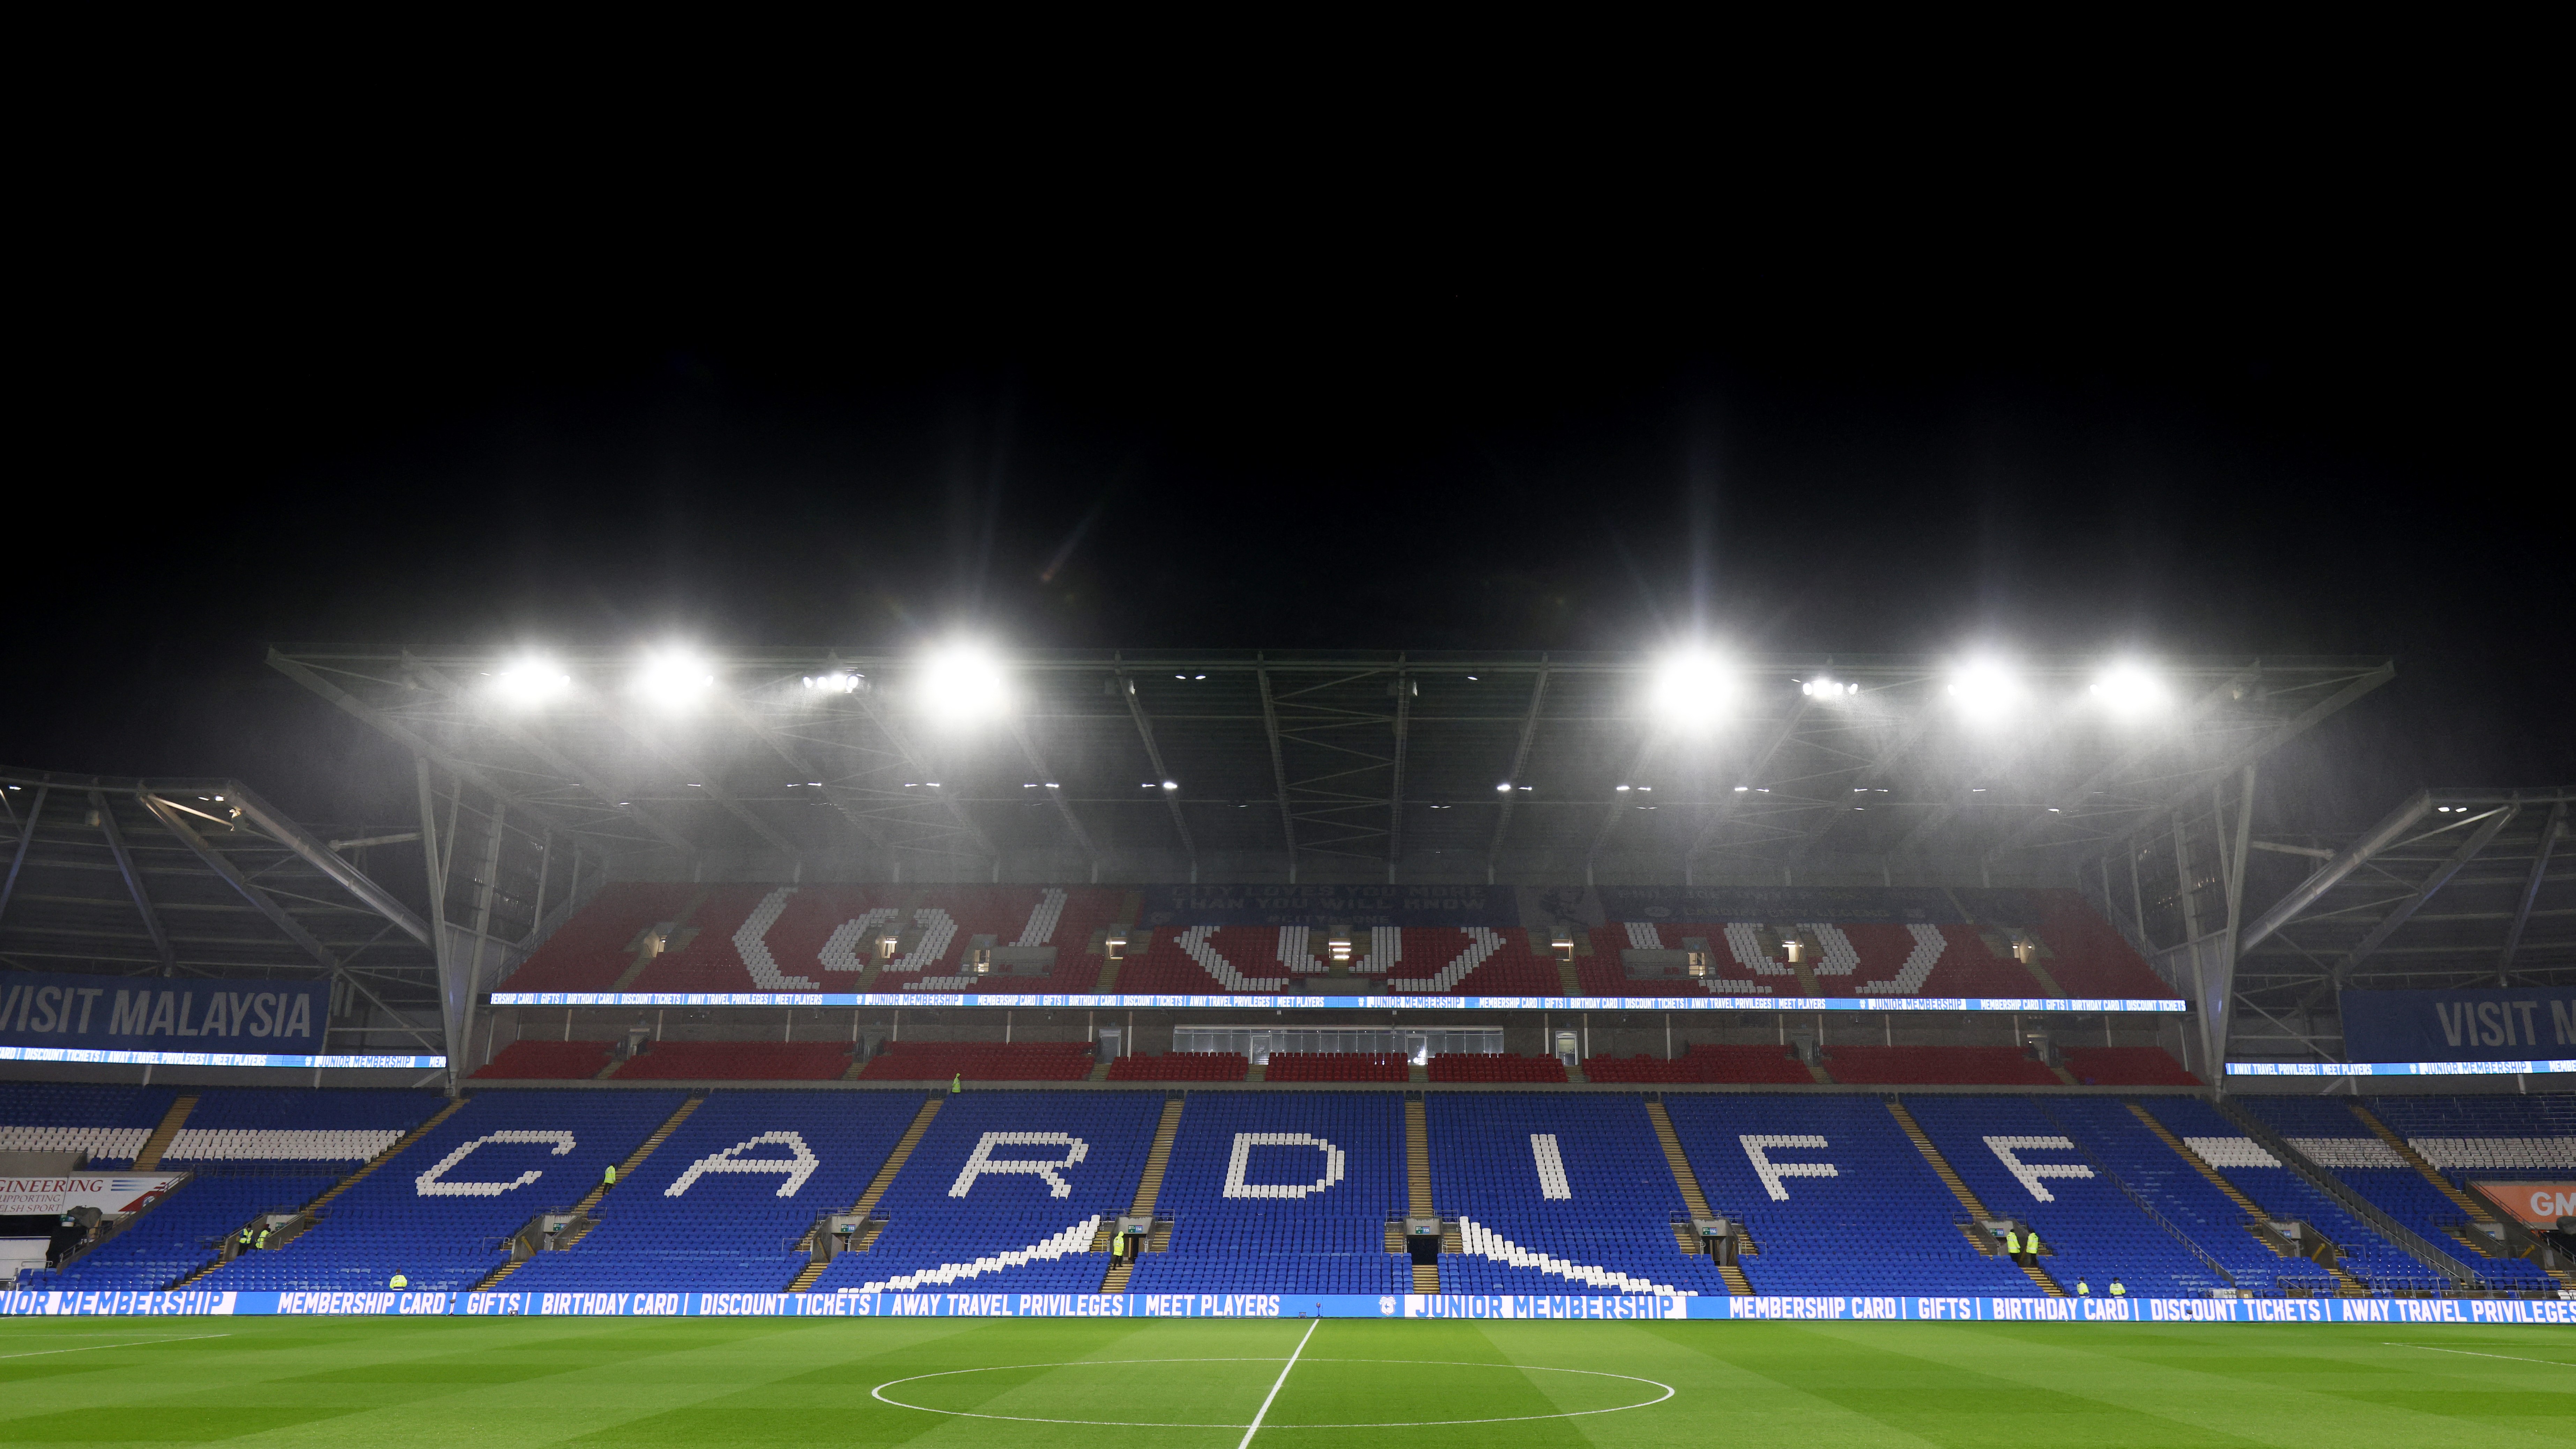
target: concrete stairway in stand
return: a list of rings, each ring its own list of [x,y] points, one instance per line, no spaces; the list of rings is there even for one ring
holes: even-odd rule
[[[1151,1219],[1187,1099],[1176,1093],[1166,1098],[1146,1162],[1127,1215]],[[1103,1279],[1102,1294],[1126,1293],[1134,1264],[1133,1259],[1113,1262]],[[1147,1250],[1159,1250],[1168,1244],[1168,1235],[1160,1230],[1148,1234]],[[1117,1224],[1108,1225],[1107,1235],[1115,1236]]]
[[[1686,1209],[1695,1219],[1715,1217],[1671,1123],[1666,1109],[1660,1099],[1646,1102],[1645,1108]],[[1733,1295],[1749,1296],[1755,1291],[1739,1265],[1719,1264],[1719,1273]],[[1705,1250],[1690,1224],[1673,1224],[1677,1246],[1685,1253],[1697,1255]]]
[[[1407,1145],[1408,1216],[1413,1217],[1435,1217],[1428,1152],[1426,1104],[1419,1094],[1408,1094],[1404,1107]],[[1416,1293],[1436,1293],[1440,1291],[1437,1264],[1414,1263],[1411,1269],[1413,1287]]]
[[[887,1192],[905,1164],[924,1136],[947,1098],[942,1094],[926,1097],[913,1120],[847,1215],[865,1219]],[[788,1285],[787,1292],[805,1292],[817,1280],[828,1265],[828,1259],[818,1252]],[[850,1250],[863,1251],[872,1244],[876,1235],[874,1230],[864,1230]]]
[[[199,1101],[196,1095],[190,1094],[177,1097],[133,1160],[133,1169],[139,1171],[156,1170],[163,1155]]]
[[[1955,1198],[1969,1213],[1973,1221],[1967,1233],[1971,1244],[1991,1256],[1996,1250],[1996,1245],[1977,1230],[1973,1222],[1995,1217],[1956,1173],[1901,1101],[1891,1097],[1887,1103],[1889,1111],[1905,1134]],[[2049,1297],[2067,1297],[2065,1290],[2038,1265],[2017,1263],[2017,1267]]]

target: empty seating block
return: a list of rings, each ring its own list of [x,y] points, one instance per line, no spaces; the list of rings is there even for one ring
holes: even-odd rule
[[[205,1091],[162,1156],[164,1168],[224,1166],[237,1171],[263,1166],[289,1172],[327,1165],[344,1172],[378,1155],[445,1105],[446,1098],[431,1091],[304,1089],[222,1089]]]
[[[2438,1273],[2403,1251],[2288,1168],[2266,1155],[2234,1123],[2203,1101],[2183,1097],[2145,1098],[2142,1104],[2270,1215],[2309,1222],[2340,1251],[2341,1266],[2371,1286],[2388,1292],[2437,1290],[2444,1281]],[[2356,1122],[2344,1140],[2359,1136]],[[2384,1148],[2374,1137],[2370,1145]]]
[[[1533,948],[1527,931],[1517,927],[1408,927],[1366,929],[1355,938],[1356,956],[1344,977],[1332,977],[1323,958],[1325,933],[1310,927],[1158,925],[1145,949],[1124,961],[1119,979],[1120,992],[1211,994],[1297,992],[1353,994],[1378,990],[1397,995],[1562,995],[1552,956]]]
[[[2066,1048],[2062,1054],[2066,1070],[2084,1085],[2117,1086],[2198,1086],[2205,1085],[2162,1047],[2141,1046],[2137,1047]]]
[[[2159,1296],[2204,1297],[2216,1289],[2233,1286],[2196,1258],[2180,1239],[2145,1214],[2041,1105],[2029,1098],[1927,1096],[1908,1099],[1907,1106],[1951,1166],[1992,1213],[2029,1222],[2047,1249],[2040,1265],[2070,1290],[2081,1279],[2100,1292],[2115,1275],[2133,1292]]]
[[[1758,1251],[1741,1265],[1757,1292],[1789,1294],[1906,1293],[2021,1296],[2036,1291],[2029,1279],[2007,1260],[1980,1255],[1958,1228],[1968,1217],[1879,1099],[1845,1094],[1668,1096],[1664,1104],[1713,1212],[1745,1221]]]
[[[1464,1251],[1442,1253],[1439,1278],[1445,1292],[1590,1295],[1672,1291],[1718,1295],[1729,1291],[1710,1257],[1682,1252],[1672,1226],[1689,1213],[1641,1101],[1635,1097],[1532,1094],[1430,1095],[1426,1103],[1434,1204],[1445,1218],[1459,1219]]]
[[[1588,1058],[1583,1065],[1587,1081],[1610,1083],[1743,1083],[1812,1084],[1815,1078],[1784,1046],[1693,1044],[1681,1058]]]
[[[1479,1083],[1564,1083],[1567,1079],[1563,1064],[1553,1057],[1506,1054],[1444,1053],[1432,1056],[1428,1064],[1428,1078],[1434,1082]]]
[[[25,1290],[102,1291],[153,1291],[163,1289],[218,1255],[223,1237],[237,1232],[257,1214],[294,1211],[333,1185],[334,1174],[309,1172],[299,1175],[196,1175],[139,1215],[130,1226],[60,1269],[22,1274],[19,1287]]]
[[[2053,1096],[2042,1102],[2049,1118],[2085,1146],[2091,1158],[2113,1172],[2219,1264],[2234,1288],[2268,1294],[2287,1280],[2304,1292],[2331,1289],[2331,1278],[2304,1261],[2277,1254],[2246,1229],[2247,1213],[2138,1119],[2124,1102],[2098,1097]]]
[[[683,1096],[667,1091],[486,1091],[327,1206],[323,1220],[280,1248],[239,1257],[199,1282],[209,1290],[361,1290],[382,1288],[393,1273],[403,1272],[417,1291],[465,1290],[507,1260],[503,1242],[540,1212],[571,1207],[678,1108]]]
[[[610,1062],[613,1043],[598,1041],[550,1041],[522,1039],[504,1046],[487,1065],[471,1074],[474,1078],[489,1080],[582,1080],[597,1077]]]
[[[1408,1205],[1402,1102],[1396,1093],[1242,1093],[1194,1095],[1183,1115],[1157,1205],[1157,1215],[1174,1219],[1169,1252],[1145,1254],[1130,1281],[1131,1292],[1388,1294],[1410,1292],[1410,1259],[1385,1249],[1386,1224],[1403,1216]]]
[[[890,1043],[860,1072],[861,1079],[885,1081],[948,1081],[957,1077],[969,1081],[1073,1081],[1087,1078],[1094,1064],[1091,1045],[1086,1042],[984,1043],[907,1041]]]
[[[818,1279],[812,1291],[1097,1292],[1108,1266],[1108,1255],[1091,1248],[1099,1231],[1130,1207],[1163,1105],[1161,1093],[1003,1091],[949,1096],[879,1206],[887,1225],[869,1250],[838,1255]]]
[[[1274,1053],[1268,1058],[1264,1080],[1278,1082],[1402,1082],[1410,1080],[1410,1060],[1401,1053]]]
[[[1239,1053],[1171,1053],[1160,1055],[1131,1055],[1118,1058],[1111,1063],[1108,1079],[1114,1081],[1243,1081],[1248,1076],[1249,1060]]]
[[[679,883],[612,882],[556,929],[503,984],[508,990],[533,992],[608,991],[637,960],[631,951],[641,933],[655,924],[677,919],[697,888]]]
[[[2064,1085],[2054,1072],[2018,1047],[1859,1046],[1834,1045],[1826,1048],[1824,1066],[1835,1081],[1848,1084],[1923,1085]]]
[[[177,1094],[170,1089],[113,1084],[0,1082],[0,1151],[86,1152],[93,1167],[127,1166],[165,1115]]]
[[[725,1091],[712,1094],[635,1173],[604,1196],[595,1212],[600,1224],[565,1250],[538,1252],[506,1282],[511,1289],[529,1291],[778,1291],[807,1264],[808,1254],[796,1246],[822,1217],[849,1209],[902,1135],[921,1102],[912,1094]]]
[[[650,1044],[643,1053],[622,1064],[615,1075],[620,1080],[728,1080],[751,1081],[838,1080],[853,1063],[849,1043],[764,1043],[668,1041]]]

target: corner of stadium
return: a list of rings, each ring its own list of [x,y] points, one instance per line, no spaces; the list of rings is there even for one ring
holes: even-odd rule
[[[2510,1439],[2564,1412],[2576,1352],[2576,905],[2563,788],[2427,788],[2344,834],[2263,834],[2254,807],[2276,752],[2369,698],[2395,671],[2381,658],[2030,659],[2009,673],[1940,659],[1256,650],[421,653],[279,645],[269,667],[403,758],[400,819],[299,821],[252,782],[0,770],[0,1353],[10,1440],[639,1441],[1206,1442],[1702,1442],[1725,1424],[1844,1442],[2451,1442],[2470,1423]]]

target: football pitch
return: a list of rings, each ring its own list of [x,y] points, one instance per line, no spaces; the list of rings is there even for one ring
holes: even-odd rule
[[[1499,1449],[1686,1445],[2333,1446],[2576,1444],[2576,1334],[2562,1328],[2251,1325],[1666,1322],[1553,1324],[1324,1320],[0,1318],[0,1443],[351,1445],[710,1445],[1135,1446],[1141,1449],[1342,1449],[1391,1444]]]

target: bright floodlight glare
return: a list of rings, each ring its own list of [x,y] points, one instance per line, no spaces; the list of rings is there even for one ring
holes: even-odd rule
[[[2023,702],[2025,692],[2018,678],[2002,664],[1992,661],[1975,661],[1960,668],[1947,686],[1947,691],[1964,713],[1973,719],[1984,721],[1999,720],[2012,714]]]
[[[1649,695],[1656,712],[1672,722],[1697,725],[1711,724],[1728,703],[1733,692],[1729,673],[1718,660],[1703,650],[1689,649],[1667,656],[1656,668]]]
[[[1836,681],[1824,675],[1801,683],[1801,693],[1807,696],[1821,698],[1838,698],[1857,694],[1858,684]]]
[[[1008,690],[1001,667],[991,653],[979,644],[963,643],[946,646],[932,652],[925,661],[921,686],[924,705],[933,714],[958,723],[988,719],[999,714],[1007,702]]]
[[[513,662],[492,676],[492,685],[496,694],[507,703],[520,708],[537,707],[567,692],[571,683],[569,675],[550,659],[532,657]]]
[[[2161,681],[2144,666],[2134,663],[2120,663],[2109,668],[2091,685],[2090,692],[2095,700],[2116,714],[2133,717],[2155,712],[2169,703],[2170,696]]]
[[[806,690],[822,694],[847,694],[856,692],[860,682],[859,676],[847,671],[834,671],[819,675],[804,677],[802,683]]]
[[[702,658],[687,649],[674,647],[652,651],[646,655],[634,679],[634,691],[643,698],[668,710],[683,710],[693,707],[706,690],[714,684],[713,671]]]

